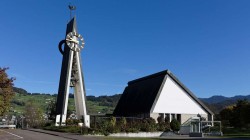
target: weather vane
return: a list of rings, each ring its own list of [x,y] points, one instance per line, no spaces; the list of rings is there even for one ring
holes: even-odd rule
[[[76,6],[69,4],[68,6],[70,10],[70,20],[72,17],[72,11],[75,10],[76,10]]]

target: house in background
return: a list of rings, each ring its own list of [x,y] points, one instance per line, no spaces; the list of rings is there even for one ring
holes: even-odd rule
[[[167,116],[169,121],[170,121],[174,118],[178,120],[182,124],[188,120],[193,117],[197,117],[198,114],[209,121],[213,121],[213,112],[206,107],[199,99],[172,74],[169,70],[167,70],[157,73],[141,78],[128,82],[128,86],[125,89],[114,111],[113,115],[121,117],[121,116],[126,117],[133,117],[146,118],[153,117],[156,121],[159,116],[166,118]]]

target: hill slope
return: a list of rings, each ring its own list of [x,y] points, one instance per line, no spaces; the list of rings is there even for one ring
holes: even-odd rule
[[[56,101],[56,94],[52,95],[50,94],[46,94],[32,93],[34,94],[29,93],[25,90],[20,88],[14,88],[15,95],[11,102],[11,111],[18,114],[22,114],[24,112],[25,106],[28,101],[33,101],[44,113],[48,110],[46,110],[51,102]],[[101,96],[97,97],[93,96],[86,96],[87,100],[87,110],[89,114],[96,114],[101,113],[106,114],[106,113],[110,114],[114,112],[113,111],[119,99],[121,94],[116,94],[118,95],[106,96]],[[74,98],[73,94],[70,94],[69,99],[68,110],[71,111],[75,110],[74,103]]]
[[[236,104],[238,100],[242,100],[246,99],[246,100],[250,101],[250,95],[242,96],[244,95],[236,95],[238,96],[231,97],[217,96],[213,96],[209,98],[200,98],[200,100],[206,104],[213,112],[217,114],[223,109],[228,106]]]
[[[11,110],[14,112],[22,113],[24,111],[25,103],[29,101],[27,100],[31,100],[34,101],[45,113],[50,101],[55,101],[57,95],[33,93],[33,94],[29,93],[25,90],[21,88],[16,88],[15,86],[14,90],[16,93],[15,97],[13,98],[11,106],[12,106]],[[89,114],[99,114],[97,113],[106,114],[112,114],[115,107],[121,96],[121,94],[115,94],[117,95],[105,96],[101,96],[97,97],[93,96],[86,96],[87,100],[87,109]],[[239,95],[237,96],[231,97],[217,96],[213,96],[209,98],[200,98],[200,100],[206,104],[213,112],[217,114],[218,113],[224,108],[227,106],[235,104],[237,100],[241,100],[246,99],[250,101],[250,95],[245,96]],[[71,111],[75,110],[74,105],[74,98],[73,94],[70,94],[69,98],[69,102],[68,109]]]

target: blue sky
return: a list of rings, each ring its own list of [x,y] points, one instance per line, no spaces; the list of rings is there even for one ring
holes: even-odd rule
[[[158,0],[79,0],[66,1],[56,0],[51,1],[47,0],[31,0],[19,1],[2,0],[0,7],[0,15],[1,19],[0,26],[1,33],[0,38],[1,43],[0,48],[0,67],[9,67],[8,74],[13,77],[16,77],[15,86],[23,88],[29,92],[50,93],[57,93],[61,66],[62,57],[57,46],[60,40],[65,37],[66,25],[69,20],[69,11],[67,6],[70,2],[76,5],[77,9],[75,12],[77,18],[78,30],[83,36],[85,40],[85,47],[82,51],[82,58],[85,82],[87,95],[110,95],[122,93],[128,81],[161,71],[167,69],[171,71],[192,91],[199,97],[209,97],[213,95],[220,95],[229,96],[250,94],[250,7],[250,1],[246,0]]]

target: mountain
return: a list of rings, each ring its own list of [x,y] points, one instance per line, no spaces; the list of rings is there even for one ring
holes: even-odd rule
[[[246,100],[250,101],[250,95],[242,96],[244,95],[239,95],[232,97],[227,97],[216,95],[217,96],[213,96],[209,98],[198,98],[203,102],[216,114],[217,114],[223,109],[228,106],[236,104],[238,100],[242,100],[246,99]]]
[[[228,100],[234,101],[248,99],[246,100],[250,100],[250,95],[245,96],[241,95],[239,95],[232,97],[226,97],[219,95],[215,95],[217,96],[213,96],[209,98],[201,98],[199,99],[205,102],[210,104],[214,104],[227,101]]]
[[[207,103],[212,104],[218,103],[229,99],[228,97],[221,96],[219,95],[215,95],[217,96],[213,96],[209,98],[198,98],[201,100]]]

